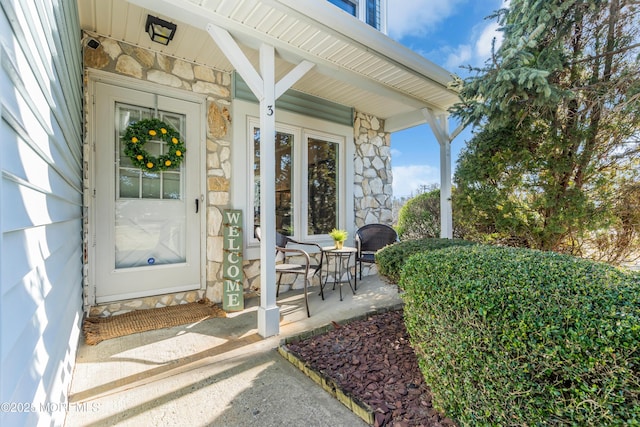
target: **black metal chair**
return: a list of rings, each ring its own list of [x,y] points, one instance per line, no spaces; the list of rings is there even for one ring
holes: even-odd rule
[[[360,279],[362,279],[362,263],[375,263],[375,253],[386,246],[398,242],[399,240],[397,232],[389,225],[376,223],[377,224],[367,224],[358,229],[355,234],[355,241],[357,250],[356,257],[356,261],[359,271]],[[358,274],[356,271],[356,283],[355,287],[357,290],[357,278]]]
[[[278,297],[282,274],[304,275],[304,296],[307,316],[310,317],[310,313],[308,301],[308,284],[310,287],[310,280],[316,274],[321,271],[322,265],[322,255],[318,264],[312,263],[312,259],[308,252],[299,248],[291,248],[286,246],[291,245],[304,245],[316,248],[321,253],[321,247],[317,244],[297,241],[276,231],[276,263],[275,270],[278,275],[277,282],[276,297]],[[290,262],[289,259],[295,256],[304,258],[304,263],[300,263]],[[261,231],[259,226],[255,230],[256,237],[261,240]],[[321,296],[324,301],[324,297],[321,291]]]

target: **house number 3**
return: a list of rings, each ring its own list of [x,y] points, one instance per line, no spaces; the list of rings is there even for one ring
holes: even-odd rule
[[[272,116],[274,113],[273,107],[272,105],[268,105],[267,108],[267,114],[268,116]]]

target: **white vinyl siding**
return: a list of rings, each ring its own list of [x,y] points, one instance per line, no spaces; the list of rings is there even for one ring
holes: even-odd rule
[[[0,354],[0,402],[23,406],[21,412],[0,412],[0,425],[60,425],[64,421],[68,390],[74,365],[82,315],[82,76],[80,32],[76,1],[55,0],[16,0],[0,2],[0,128],[2,181],[0,187]],[[32,405],[27,411],[24,405]]]

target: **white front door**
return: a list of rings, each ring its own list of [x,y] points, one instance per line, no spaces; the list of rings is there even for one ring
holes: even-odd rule
[[[200,176],[201,104],[100,82],[95,82],[95,189],[94,193],[95,225],[95,303],[101,303],[197,289],[201,289],[201,257],[202,197]],[[179,167],[164,171],[145,171],[136,166],[126,154],[121,139],[129,125],[139,120],[157,118],[178,131],[186,146],[184,160]],[[148,153],[157,157],[165,152],[167,142],[149,140],[143,147]]]

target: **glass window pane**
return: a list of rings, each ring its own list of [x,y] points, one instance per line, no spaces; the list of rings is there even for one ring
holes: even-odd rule
[[[308,138],[308,211],[307,215],[308,223],[308,234],[312,235],[329,233],[334,228],[338,227],[337,201],[338,193],[337,171],[338,161],[338,143],[312,138]]]
[[[176,130],[180,133],[183,134],[183,130],[181,128],[181,123],[182,125],[181,118],[183,118],[179,115],[176,115],[168,113],[164,113],[162,116],[162,120],[166,123],[170,125]]]
[[[159,199],[161,193],[160,188],[161,186],[160,173],[146,172],[142,172],[142,198],[154,198]]]
[[[290,134],[276,131],[275,142],[275,186],[276,198],[275,202],[276,230],[281,233],[287,235],[294,235],[293,222],[293,149],[294,137]],[[253,129],[254,154],[254,224],[257,228],[260,224],[260,131],[257,127]]]
[[[329,2],[335,5],[354,16],[356,16],[356,6],[355,2],[347,0],[329,0]]]
[[[120,174],[119,178],[120,184],[120,198],[140,198],[140,171],[133,169],[120,169]]]
[[[119,154],[119,158],[120,162],[119,163],[121,167],[126,167],[130,168],[133,167],[133,163],[131,160],[124,152],[125,145],[121,143],[119,145],[119,150],[120,150]]]
[[[276,148],[276,169],[275,173],[276,181],[276,200],[275,204],[276,214],[276,230],[281,233],[287,235],[293,235],[293,202],[292,198],[293,190],[293,164],[292,160],[293,152],[293,135],[279,132],[277,132],[275,144]]]
[[[180,182],[180,176],[179,172],[163,172],[163,199],[181,199]]]
[[[370,25],[377,29],[380,29],[380,7],[379,0],[367,0],[366,5],[366,22]]]

